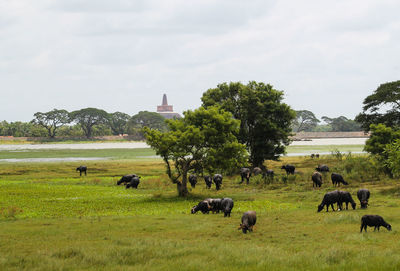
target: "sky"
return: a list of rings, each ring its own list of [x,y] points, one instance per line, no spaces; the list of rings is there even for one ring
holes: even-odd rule
[[[31,121],[35,112],[47,112],[55,108],[71,111],[89,107],[95,107],[111,112],[119,111],[132,115],[142,111],[156,111],[156,106],[161,104],[163,93],[167,94],[169,102],[177,113],[198,108],[201,104],[200,98],[205,91],[224,82],[243,82],[255,81],[267,83],[284,92],[284,102],[296,110],[311,110],[319,118],[323,116],[353,118],[362,111],[362,101],[382,83],[400,80],[400,0],[338,0],[334,1],[254,0],[245,1],[231,0],[167,0],[130,0],[0,0],[0,121]]]

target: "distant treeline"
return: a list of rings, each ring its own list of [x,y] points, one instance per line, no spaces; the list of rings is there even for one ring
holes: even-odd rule
[[[29,137],[48,137],[52,138],[59,137],[85,137],[90,138],[96,136],[106,136],[113,135],[128,134],[133,138],[139,140],[144,139],[142,131],[142,128],[146,126],[153,129],[166,130],[167,128],[164,117],[159,114],[154,112],[142,111],[135,115],[131,116],[121,112],[108,113],[103,110],[95,108],[87,108],[71,112],[61,109],[57,109],[47,112],[38,112],[34,114],[34,119],[29,122],[10,122],[4,121],[0,122],[0,136]]]
[[[293,122],[291,127],[292,127],[293,132],[299,132],[303,131],[308,132],[342,132],[359,131],[363,130],[360,123],[342,116],[335,118],[331,118],[324,116],[321,118],[326,124],[320,124],[321,121],[310,111],[306,110],[300,110],[296,112],[296,118]]]

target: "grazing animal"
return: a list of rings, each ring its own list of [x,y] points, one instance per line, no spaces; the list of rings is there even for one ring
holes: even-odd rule
[[[80,166],[75,170],[80,172],[80,176],[82,176],[82,172],[86,173],[85,174],[86,177],[87,175],[87,167],[85,166],[80,165],[82,166]]]
[[[230,198],[223,198],[221,202],[221,209],[224,213],[224,217],[230,217],[231,212],[234,206],[234,203],[232,199]]]
[[[200,211],[204,214],[208,214],[211,209],[211,207],[209,203],[209,201],[205,200],[202,201],[197,204],[199,205],[196,205],[191,209],[191,213],[194,214],[199,211]]]
[[[197,176],[192,174],[190,175],[189,176],[189,181],[190,183],[192,188],[195,188],[195,186],[197,183]]]
[[[238,229],[242,229],[242,231],[245,235],[248,231],[252,232],[253,231],[253,227],[256,223],[256,212],[254,211],[248,211],[244,213],[241,219],[241,223]]]
[[[267,177],[269,178],[273,178],[274,176],[274,171],[272,170],[265,170],[267,171],[263,172],[263,178]]]
[[[331,178],[333,186],[340,186],[340,182],[341,183],[345,185],[348,185],[348,183],[343,179],[342,175],[336,173],[332,173],[331,176]]]
[[[326,165],[318,165],[315,169],[319,172],[329,172],[329,167]]]
[[[361,223],[360,234],[364,228],[365,232],[367,232],[367,226],[373,227],[374,225],[374,230],[375,232],[377,228],[379,232],[381,226],[385,227],[388,231],[391,231],[392,230],[391,225],[384,221],[384,220],[381,216],[377,215],[364,215],[361,219]]]
[[[254,176],[256,176],[264,172],[263,171],[260,167],[255,167],[254,169],[253,167],[253,172]]]
[[[313,188],[314,186],[317,187],[321,187],[322,183],[322,177],[321,173],[317,172],[315,172],[312,174]]]
[[[128,175],[124,175],[118,182],[117,180],[117,185],[119,185],[123,183],[125,185],[129,183],[133,177],[137,177],[141,178],[137,175],[135,174],[132,174]]]
[[[251,170],[248,168],[241,168],[240,170],[241,180],[240,184],[243,183],[244,179],[246,179],[246,183],[249,184],[249,182],[251,175]]]
[[[370,195],[370,191],[367,189],[361,189],[357,191],[357,196],[360,202],[361,208],[367,208],[368,204],[368,202]]]
[[[315,156],[314,152],[313,154],[312,154],[309,156],[313,159]]]
[[[127,182],[126,189],[127,189],[131,187],[137,189],[138,186],[140,182],[140,178],[139,176],[135,176],[133,177],[132,177],[130,182],[128,184]]]
[[[287,175],[292,174],[294,174],[295,170],[295,166],[288,164],[287,165],[283,165],[281,168],[281,169],[285,169],[285,172],[286,170]]]
[[[214,182],[216,186],[216,190],[220,190],[222,184],[222,180],[223,178],[221,174],[215,174],[213,177],[213,182]]]
[[[319,154],[315,154],[315,158],[319,158],[321,156]]]
[[[329,192],[325,194],[323,199],[320,205],[318,205],[318,212],[319,212],[326,206],[328,213],[329,206],[329,204],[334,212],[335,210],[333,204],[338,203],[340,200],[340,195],[339,191],[336,190],[336,191]]]
[[[206,188],[210,189],[212,184],[212,180],[211,176],[207,175],[208,176],[204,176],[204,179],[206,184]]]
[[[353,211],[356,207],[356,204],[353,199],[350,193],[346,191],[339,191],[340,196],[339,199],[338,206],[338,210],[340,207],[341,211],[343,209],[342,206],[343,203],[346,203],[346,210],[348,210],[348,205],[350,202],[353,209]]]
[[[208,201],[211,208],[210,210],[214,213],[219,213],[221,211],[222,207],[221,208],[222,204],[221,206],[222,202],[222,199],[218,198],[214,199],[206,199],[206,201]]]

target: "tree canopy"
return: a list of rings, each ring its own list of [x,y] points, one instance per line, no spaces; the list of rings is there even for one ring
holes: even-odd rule
[[[217,105],[222,107],[225,110],[231,112],[234,118],[240,121],[240,128],[237,137],[240,143],[245,144],[250,154],[250,163],[254,166],[262,166],[265,159],[278,159],[280,154],[284,153],[285,147],[290,142],[289,137],[291,134],[291,124],[295,117],[295,111],[291,109],[288,105],[282,102],[283,98],[283,92],[274,89],[271,85],[252,81],[245,85],[239,82],[235,82],[219,84],[216,88],[210,89],[205,92],[202,97],[203,106],[206,108]]]
[[[382,123],[387,126],[400,128],[400,80],[398,81],[390,82],[382,84],[370,95],[365,98],[363,102],[363,110],[356,118],[357,122],[361,123],[362,127],[365,131],[370,131],[370,124],[377,124]],[[387,110],[381,109],[383,108]]]
[[[127,124],[130,118],[130,117],[128,114],[120,112],[115,112],[110,114],[109,113],[108,121],[108,125],[111,129],[113,134],[116,135],[122,134],[126,133],[127,129]]]
[[[188,172],[196,170],[205,171],[211,173],[222,173],[238,168],[246,162],[247,154],[244,145],[238,142],[236,135],[239,131],[239,121],[233,119],[231,113],[225,111],[216,107],[210,107],[206,109],[202,107],[198,109],[184,112],[184,117],[180,119],[167,120],[168,131],[162,131],[145,127],[143,128],[145,133],[146,141],[163,159],[166,165],[168,175],[172,182],[177,184],[178,194],[185,197],[188,193],[187,186],[187,178]]]
[[[330,118],[326,116],[323,116],[322,119],[324,121],[331,127],[331,131],[335,132],[339,132],[360,131],[361,129],[360,124],[353,120],[349,119],[345,116],[341,116],[336,118]]]
[[[35,119],[32,120],[32,122],[39,125],[43,127],[47,130],[48,134],[49,137],[54,138],[56,134],[57,129],[62,126],[70,122],[70,119],[69,112],[65,110],[52,109],[54,110],[48,112],[42,113],[43,112],[38,112],[34,114]]]
[[[306,131],[310,131],[317,126],[320,121],[321,120],[317,119],[313,112],[306,110],[299,110],[297,111],[296,112],[296,117],[293,122],[292,127],[293,131],[297,132]]]
[[[84,132],[87,138],[91,138],[93,134],[93,126],[95,125],[104,124],[108,122],[108,120],[109,114],[105,111],[100,109],[94,108],[86,108],[84,109],[83,109],[71,112],[71,119],[75,121],[80,125]]]

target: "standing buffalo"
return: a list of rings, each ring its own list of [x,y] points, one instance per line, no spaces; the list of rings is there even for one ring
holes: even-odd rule
[[[384,220],[381,216],[377,215],[364,215],[361,220],[361,225],[360,234],[364,228],[365,232],[367,232],[367,226],[371,226],[370,227],[374,226],[374,232],[377,228],[379,232],[380,226],[386,227],[388,231],[391,231],[392,230],[391,225],[384,221]]]
[[[254,169],[253,167],[253,172],[254,176],[256,176],[264,172],[263,171],[260,167],[255,167]]]
[[[252,232],[253,231],[253,227],[256,223],[256,212],[254,211],[248,211],[244,213],[241,219],[241,223],[238,229],[242,229],[242,231],[245,235],[248,231]]]
[[[81,166],[83,165],[80,166],[75,170],[80,172],[80,176],[82,176],[82,172],[84,172],[86,177],[87,173],[87,167],[85,166]]]
[[[211,176],[207,175],[208,176],[204,176],[204,179],[206,184],[206,188],[210,189],[212,184],[212,180]]]
[[[189,176],[189,183],[190,183],[192,188],[195,188],[195,186],[197,183],[197,176],[192,174]]]
[[[195,205],[191,210],[191,213],[194,214],[199,211],[200,211],[204,214],[208,214],[211,209],[211,207],[209,203],[209,201],[205,200],[202,201],[197,204],[199,205]]]
[[[329,167],[326,165],[318,165],[316,168],[317,171],[320,172],[329,172]]]
[[[339,205],[340,199],[340,195],[339,191],[336,190],[336,191],[329,192],[325,194],[323,199],[321,203],[318,207],[318,212],[319,212],[326,206],[328,213],[329,204],[334,212],[335,210],[333,204],[338,203]]]
[[[333,186],[340,186],[340,182],[341,183],[345,185],[348,185],[348,183],[343,179],[342,175],[336,173],[332,173],[331,176],[331,178]]]
[[[229,218],[231,213],[231,212],[233,208],[234,204],[233,200],[230,198],[223,198],[221,202],[221,209],[224,213],[224,217],[228,216]]]
[[[133,177],[137,177],[141,178],[137,175],[135,174],[131,174],[129,175],[124,175],[118,182],[117,180],[117,185],[119,185],[123,183],[125,185],[129,183],[129,181],[130,183]]]
[[[130,187],[138,189],[137,188],[140,182],[140,177],[138,176],[134,176],[130,179],[132,180],[126,185],[126,189],[130,188]]]
[[[346,203],[346,210],[348,210],[348,203],[351,203],[353,210],[356,208],[356,204],[353,199],[350,193],[346,191],[339,191],[339,197],[338,208],[343,209],[342,206],[343,203]]]
[[[357,191],[357,196],[360,202],[361,208],[365,209],[366,207],[367,209],[368,202],[370,195],[370,191],[367,189],[361,189]]]
[[[240,184],[243,183],[243,182],[245,178],[248,185],[249,183],[249,182],[251,175],[251,170],[248,168],[241,168],[240,170],[241,180]]]
[[[289,164],[285,165],[284,165],[280,168],[283,169],[286,171],[287,175],[292,174],[294,174],[295,170],[295,166]]]
[[[322,183],[322,177],[321,173],[317,172],[315,172],[312,174],[313,188],[314,186],[317,187],[321,187]]]
[[[220,190],[222,184],[222,180],[223,178],[221,174],[215,174],[213,177],[213,182],[214,182],[216,186],[216,190]]]

